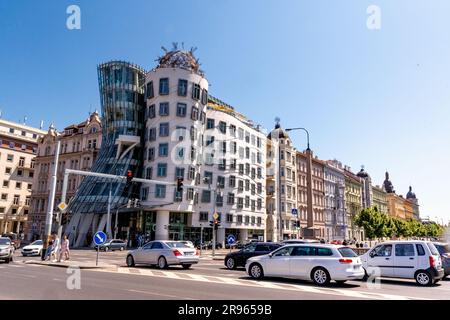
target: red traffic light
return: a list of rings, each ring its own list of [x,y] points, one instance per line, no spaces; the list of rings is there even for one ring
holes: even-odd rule
[[[183,178],[177,178],[177,191],[180,192],[183,190]]]

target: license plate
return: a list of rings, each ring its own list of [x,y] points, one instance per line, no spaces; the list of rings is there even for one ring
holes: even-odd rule
[[[186,252],[185,255],[193,255],[196,253],[194,252]]]
[[[354,271],[355,270],[360,268],[360,265],[354,265],[353,269],[354,267]]]

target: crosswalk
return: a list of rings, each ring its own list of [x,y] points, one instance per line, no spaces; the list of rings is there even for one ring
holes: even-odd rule
[[[160,277],[168,279],[214,283],[226,285],[241,286],[264,288],[275,290],[284,290],[319,294],[324,295],[325,300],[327,295],[341,296],[349,298],[379,300],[427,300],[422,298],[389,294],[377,292],[372,292],[357,290],[353,290],[342,288],[323,288],[305,284],[301,284],[279,283],[265,280],[261,281],[255,281],[250,279],[234,278],[219,276],[202,275],[191,273],[185,273],[170,271],[144,269],[142,268],[134,268],[120,267],[116,270],[100,269],[94,272],[114,272],[122,274],[128,274],[153,277]]]

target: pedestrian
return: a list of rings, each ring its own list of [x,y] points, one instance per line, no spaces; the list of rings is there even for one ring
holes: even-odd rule
[[[54,257],[53,262],[57,262],[58,253],[59,247],[59,239],[57,235],[54,235],[54,240],[52,245],[52,249],[50,255],[50,259],[49,257],[50,261],[53,256],[53,259]]]
[[[344,242],[343,240],[342,245],[347,246],[347,242],[344,238]]]
[[[49,240],[47,249],[46,250],[44,257],[44,261],[47,260],[48,257],[50,257],[50,255],[53,249],[54,235],[52,235]]]
[[[60,262],[63,255],[65,256],[64,259],[65,261],[70,259],[69,243],[69,239],[68,239],[67,235],[64,235],[64,237],[61,243],[61,249],[60,251],[59,258],[58,262]]]

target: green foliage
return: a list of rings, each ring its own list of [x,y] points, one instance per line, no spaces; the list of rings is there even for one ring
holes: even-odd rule
[[[424,224],[416,220],[405,221],[385,214],[378,211],[377,207],[364,209],[355,217],[354,222],[357,226],[364,228],[367,238],[372,239],[386,237],[390,238],[395,236],[398,237],[438,237],[442,235],[444,231],[443,227],[435,223]]]

